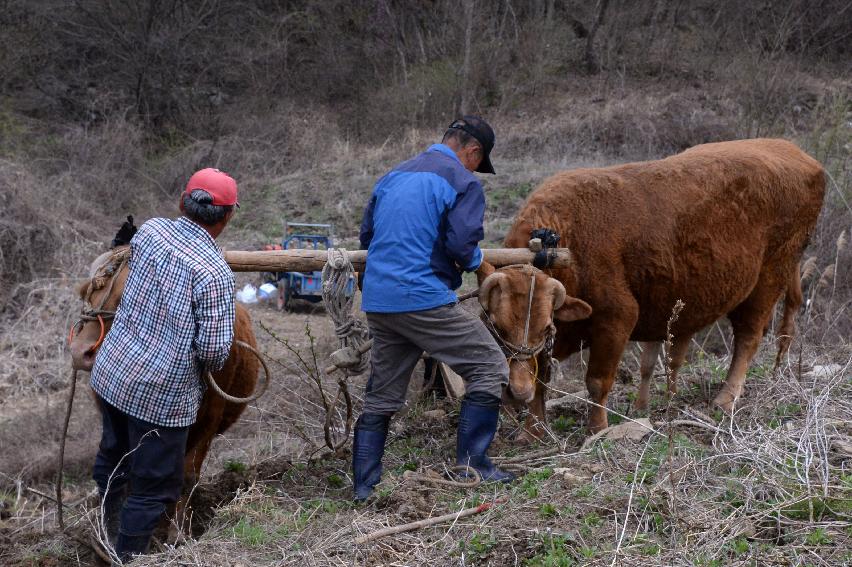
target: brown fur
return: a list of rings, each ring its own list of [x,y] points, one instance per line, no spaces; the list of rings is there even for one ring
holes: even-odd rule
[[[246,405],[227,402],[208,387],[202,399],[195,422],[189,430],[184,467],[184,486],[191,487],[198,480],[204,460],[214,437],[223,433],[238,420]],[[230,355],[222,369],[212,374],[218,385],[228,394],[238,397],[248,397],[255,389],[260,363],[254,355],[234,344],[231,348]],[[72,363],[76,369],[91,370],[95,353],[90,351],[100,332],[98,322],[86,322],[71,341]],[[234,339],[243,341],[256,348],[257,344],[250,317],[245,308],[237,303],[235,314]],[[119,273],[110,296],[104,305],[104,309],[115,310],[121,298],[128,273],[126,265]],[[99,305],[106,287],[92,291],[91,301],[92,305]],[[80,297],[84,299],[94,279],[88,279],[78,286]],[[106,320],[106,332],[111,327],[111,320]],[[106,263],[111,257],[98,257]]]
[[[533,228],[552,228],[561,235],[560,245],[571,249],[575,264],[571,269],[549,270],[549,274],[563,283],[569,297],[580,298],[592,307],[591,317],[581,321],[559,322],[561,309],[556,311],[557,338],[554,355],[561,360],[587,346],[590,350],[586,381],[591,400],[605,406],[627,340],[657,342],[665,339],[666,324],[678,298],[686,304],[673,328],[672,368],[678,370],[693,334],[727,314],[734,330],[734,355],[726,382],[714,402],[728,412],[741,394],[745,372],[768,325],[774,305],[786,290],[784,319],[779,330],[779,362],[794,332],[794,316],[802,302],[798,265],[822,205],[825,181],[822,166],[787,140],[756,139],[700,145],[667,159],[596,169],[583,169],[559,173],[544,181],[527,200],[504,241],[507,247],[525,247]],[[510,303],[502,308],[494,323],[502,330],[517,329],[521,317],[525,317],[528,283],[516,277],[500,300]],[[537,303],[530,333],[530,343],[539,339],[532,329],[542,329],[551,311],[544,297]],[[539,386],[531,407],[534,417],[527,431],[536,436],[535,419],[544,420],[543,387]],[[590,427],[594,432],[607,426],[605,410],[590,407]]]

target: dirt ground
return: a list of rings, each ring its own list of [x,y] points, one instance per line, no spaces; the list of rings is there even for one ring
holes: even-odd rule
[[[134,565],[468,565],[689,564],[693,565],[846,564],[852,528],[852,502],[849,395],[852,389],[848,350],[801,348],[777,374],[770,371],[774,348],[768,337],[750,374],[746,393],[734,422],[708,408],[729,361],[719,329],[698,338],[690,362],[682,372],[679,395],[667,406],[659,378],[648,424],[654,433],[640,429],[636,440],[604,437],[584,448],[586,417],[581,355],[562,362],[563,377],[551,384],[550,435],[535,447],[515,444],[519,416],[505,412],[492,453],[520,476],[509,486],[484,485],[471,489],[434,484],[410,473],[443,477],[453,460],[458,405],[454,401],[421,395],[422,369],[416,371],[407,408],[394,420],[384,459],[384,480],[367,506],[352,505],[348,446],[335,454],[322,447],[323,409],[309,369],[324,362],[337,343],[323,307],[300,302],[291,314],[263,305],[249,306],[261,348],[271,362],[274,377],[268,393],[245,411],[240,421],[214,443],[192,500],[191,540],[184,545],[159,547],[160,553],[138,560]],[[65,410],[62,389],[0,405],[3,486],[0,531],[0,565],[102,565],[91,549],[93,485],[88,475],[99,433],[96,412],[85,388],[79,388],[71,428],[65,493],[67,533],[58,533],[52,500],[58,425]],[[609,404],[614,431],[634,430],[637,352],[629,350]],[[486,502],[494,503],[488,511],[460,520],[355,545],[352,538],[381,528],[461,510]],[[355,377],[351,386],[358,407],[365,377]],[[333,396],[337,380],[325,377],[323,388]],[[339,407],[335,422],[339,434],[343,418]]]

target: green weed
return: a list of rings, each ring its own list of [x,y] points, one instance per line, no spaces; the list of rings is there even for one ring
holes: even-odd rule
[[[572,567],[578,563],[570,553],[568,547],[570,539],[566,536],[552,535],[546,535],[541,538],[544,549],[534,556],[528,559],[524,563],[524,567]]]
[[[234,536],[247,546],[255,547],[263,545],[270,540],[270,535],[262,526],[254,523],[250,520],[242,517],[233,528]]]
[[[824,528],[817,528],[807,535],[805,539],[807,545],[812,546],[818,546],[830,544],[832,541],[828,534]]]
[[[741,537],[736,539],[728,544],[730,550],[733,555],[736,556],[742,555],[748,553],[750,549],[750,544],[746,539]]]
[[[496,546],[497,541],[492,534],[484,532],[476,532],[468,541],[459,541],[459,546],[461,551],[471,557],[482,559]]]
[[[558,515],[559,513],[557,509],[553,504],[549,503],[544,503],[539,509],[539,513],[541,517],[548,518],[553,517]]]
[[[576,428],[577,424],[576,418],[572,417],[563,416],[559,416],[553,420],[551,426],[554,431],[561,432],[565,432],[571,429]]]
[[[224,471],[240,474],[244,474],[247,470],[247,465],[239,460],[230,459],[225,461],[224,466]]]
[[[528,498],[532,499],[538,497],[540,491],[539,489],[541,482],[551,477],[553,473],[553,469],[548,468],[544,468],[529,473],[524,476],[518,486],[517,490],[526,494]]]
[[[591,512],[582,518],[582,524],[589,527],[597,527],[602,523],[603,519],[595,512]]]

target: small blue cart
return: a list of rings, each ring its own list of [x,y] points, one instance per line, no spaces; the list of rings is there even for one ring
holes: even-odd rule
[[[279,309],[291,311],[294,299],[300,299],[315,303],[322,301],[322,270],[311,272],[280,272],[275,274],[277,282],[278,293],[277,304]],[[285,221],[285,235],[282,241],[282,249],[303,249],[326,250],[333,247],[333,224],[296,223]],[[354,277],[347,286],[347,296],[354,292]]]

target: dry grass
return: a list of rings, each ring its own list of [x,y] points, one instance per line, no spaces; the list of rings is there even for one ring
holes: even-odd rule
[[[452,443],[452,429],[424,422],[415,412],[396,429],[385,460],[386,477],[372,506],[354,508],[348,500],[348,490],[333,479],[346,463],[334,457],[295,465],[276,480],[248,481],[218,511],[207,532],[198,540],[139,561],[137,565],[270,565],[428,564],[529,565],[618,564],[715,565],[769,563],[836,565],[847,562],[852,524],[852,486],[849,473],[850,405],[852,359],[831,373],[800,374],[794,364],[777,373],[751,376],[747,393],[734,420],[709,421],[694,408],[701,402],[685,394],[676,401],[677,417],[705,425],[674,425],[673,447],[665,436],[652,435],[639,444],[601,440],[590,451],[580,452],[560,430],[556,438],[568,442],[561,452],[524,461],[529,472],[511,487],[486,486],[469,492],[410,483],[402,473],[410,463],[441,470]],[[381,527],[453,511],[493,498],[502,501],[490,511],[459,522],[390,537],[359,547],[351,545],[354,537]],[[708,379],[718,361],[690,365],[682,375],[686,381]],[[653,414],[655,426],[661,433],[667,430],[662,408]],[[568,414],[582,420],[582,414],[569,410]],[[826,353],[807,352],[808,359]]]
[[[520,203],[541,179],[560,169],[660,156],[699,142],[765,132],[792,137],[824,163],[830,176],[825,208],[809,247],[803,276],[806,305],[799,319],[800,336],[777,376],[766,370],[775,350],[767,340],[750,372],[745,396],[732,422],[707,409],[731,356],[724,322],[698,337],[667,421],[661,395],[650,415],[658,432],[638,444],[603,439],[581,452],[586,407],[579,401],[550,411],[549,455],[523,460],[527,473],[516,485],[464,491],[412,483],[402,475],[411,468],[442,473],[453,454],[456,408],[448,402],[415,402],[394,423],[378,499],[368,507],[351,506],[348,457],[321,450],[323,412],[316,370],[336,344],[323,311],[303,306],[292,316],[255,308],[253,315],[290,344],[288,348],[256,328],[263,348],[275,362],[273,387],[226,436],[216,440],[198,494],[197,539],[141,561],[137,565],[574,565],[848,564],[852,507],[850,385],[852,280],[850,159],[849,84],[778,64],[760,69],[760,59],[742,61],[714,86],[704,82],[644,80],[618,71],[569,84],[548,78],[548,69],[529,70],[540,85],[504,86],[502,101],[490,116],[498,133],[497,176],[484,179],[488,200],[486,241],[499,243]],[[381,125],[388,138],[366,146],[349,139],[332,109],[278,105],[223,116],[219,138],[147,141],[133,122],[115,118],[92,128],[54,127],[27,121],[0,148],[0,201],[6,212],[0,228],[0,442],[0,565],[95,565],[87,545],[54,532],[53,502],[29,489],[49,494],[68,364],[64,335],[79,306],[70,288],[108,241],[125,215],[173,214],[174,197],[189,172],[202,165],[219,165],[241,180],[243,207],[224,240],[230,248],[254,248],[279,237],[282,219],[334,222],[351,247],[372,182],[387,169],[438,138],[442,124],[426,130]],[[88,472],[97,438],[96,414],[83,391],[77,401],[70,442],[69,533],[85,540],[94,518]],[[446,513],[499,497],[505,501],[483,515],[355,547],[352,538],[377,528]],[[553,396],[584,395],[581,356],[564,363],[567,380],[553,385]],[[632,385],[613,391],[609,408],[630,418]],[[531,454],[502,439],[494,450],[505,457]],[[652,46],[662,69],[668,47],[659,41]],[[809,375],[812,366],[840,364],[832,373]],[[391,88],[375,104],[394,99],[395,113],[403,106]],[[518,423],[506,415],[502,434],[510,438]],[[443,408],[449,417],[433,421],[424,413]],[[321,387],[334,393],[335,379],[320,376]],[[627,353],[624,367],[636,374],[635,354]],[[432,75],[401,90],[409,94]]]

